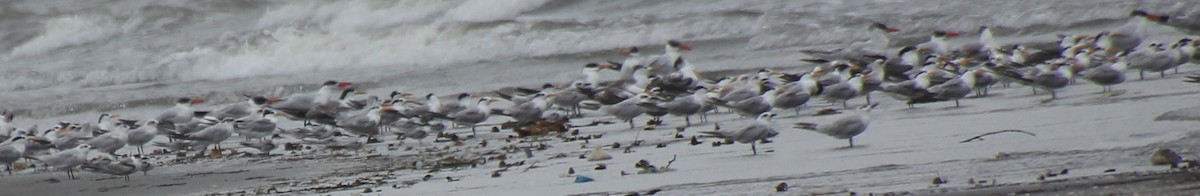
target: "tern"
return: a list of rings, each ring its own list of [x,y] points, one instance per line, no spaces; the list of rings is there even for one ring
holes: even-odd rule
[[[143,154],[143,146],[153,140],[159,133],[158,121],[152,119],[144,121],[142,126],[128,132],[126,144],[132,146],[136,146],[138,150],[138,154]]]
[[[192,122],[193,118],[195,115],[195,109],[192,107],[196,104],[203,103],[205,100],[201,98],[189,98],[185,97],[176,99],[175,106],[159,114],[155,119],[159,124],[160,128],[165,128],[165,129],[178,131],[176,127]]]
[[[729,132],[717,130],[717,131],[700,132],[728,140],[736,141],[740,143],[747,143],[751,144],[753,154],[757,155],[756,143],[759,141],[774,137],[778,135],[778,132],[771,126],[771,118],[775,116],[775,114],[767,112],[768,113],[763,113],[758,116],[755,123],[734,131]]]
[[[861,106],[855,112],[847,114],[830,123],[819,124],[811,123],[796,123],[796,128],[814,131],[839,139],[847,139],[851,148],[854,146],[854,142],[853,137],[863,133],[867,128],[870,122],[870,117],[869,112],[879,104],[877,103],[874,104]]]
[[[273,135],[275,130],[277,129],[277,120],[273,111],[263,108],[264,109],[259,109],[253,114],[235,120],[234,131],[248,140],[251,138],[256,138],[261,139]]]

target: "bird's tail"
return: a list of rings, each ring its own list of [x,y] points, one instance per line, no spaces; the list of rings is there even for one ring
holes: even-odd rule
[[[811,130],[815,131],[817,126],[817,124],[813,123],[799,122],[801,123],[796,123],[794,128],[809,130]]]
[[[590,100],[585,100],[587,101],[580,102],[579,105],[580,108],[590,110],[596,110],[600,109],[603,104],[599,102]]]

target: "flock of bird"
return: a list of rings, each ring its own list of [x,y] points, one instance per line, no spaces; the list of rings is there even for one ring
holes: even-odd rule
[[[359,149],[380,134],[393,133],[402,141],[409,138],[419,141],[429,136],[460,138],[453,133],[446,133],[447,125],[469,127],[473,136],[478,125],[498,115],[509,117],[512,127],[532,126],[548,121],[582,116],[585,109],[626,122],[633,130],[636,118],[646,116],[660,122],[665,116],[680,117],[686,126],[693,126],[692,116],[698,116],[701,124],[706,122],[708,113],[725,108],[743,117],[756,118],[755,123],[735,130],[717,130],[702,133],[731,142],[750,143],[753,154],[757,154],[756,144],[780,134],[770,122],[776,111],[793,110],[796,114],[813,99],[821,99],[848,109],[848,100],[864,97],[867,103],[827,123],[796,123],[794,128],[810,130],[848,141],[854,147],[853,138],[866,130],[870,120],[870,112],[880,101],[871,99],[871,94],[886,94],[913,107],[918,104],[945,101],[959,102],[973,93],[978,97],[985,97],[992,85],[1016,83],[1049,92],[1052,100],[1058,97],[1056,91],[1069,86],[1079,77],[1100,86],[1106,92],[1125,81],[1127,70],[1157,72],[1164,78],[1167,71],[1188,63],[1200,63],[1200,54],[1195,53],[1200,41],[1185,38],[1173,43],[1145,42],[1145,27],[1149,22],[1196,32],[1200,15],[1169,17],[1133,10],[1126,25],[1096,34],[1063,35],[1055,43],[1000,45],[987,26],[978,28],[979,41],[955,46],[948,43],[946,39],[960,35],[958,31],[934,31],[928,42],[889,52],[889,34],[900,30],[881,23],[866,25],[873,37],[838,49],[802,51],[817,58],[804,60],[816,64],[810,72],[788,73],[766,69],[757,72],[711,80],[704,78],[698,68],[681,55],[692,47],[677,40],[667,41],[664,54],[643,55],[636,46],[621,51],[625,61],[588,63],[583,66],[581,79],[562,84],[546,84],[540,89],[514,88],[482,94],[458,94],[452,101],[430,94],[421,97],[405,91],[394,91],[386,97],[357,92],[351,82],[327,81],[316,91],[282,97],[246,96],[246,101],[225,105],[210,111],[198,111],[195,106],[204,102],[203,98],[178,98],[174,105],[153,118],[129,120],[115,114],[102,114],[96,123],[61,122],[44,131],[36,127],[18,128],[7,111],[0,122],[0,162],[11,166],[23,158],[28,163],[38,162],[65,171],[73,178],[72,168],[81,167],[83,171],[124,176],[153,169],[142,149],[147,144],[172,151],[194,151],[219,153],[223,142],[236,135],[246,138],[238,144],[267,153],[276,148],[274,140],[285,134],[306,144],[335,149]],[[280,126],[280,118],[304,123],[300,127],[286,128]],[[138,155],[122,156],[117,153],[126,147],[134,147]],[[604,80],[601,73],[610,70],[620,76],[614,80]],[[509,107],[493,107],[493,103],[503,100],[511,102]]]

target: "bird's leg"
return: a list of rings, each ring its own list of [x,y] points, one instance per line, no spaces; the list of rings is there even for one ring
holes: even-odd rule
[[[686,127],[690,127],[690,115],[686,115],[685,118],[685,125]]]
[[[848,102],[847,104],[848,100],[843,100],[843,103],[844,109],[849,109],[848,104]]]
[[[866,103],[869,105],[871,104],[871,100],[870,93],[866,93],[865,96]]]
[[[1143,80],[1145,79],[1144,76],[1144,70],[1139,70],[1139,80]]]
[[[853,137],[852,137],[848,139],[849,143],[849,147],[852,148],[854,147]]]
[[[752,151],[753,155],[757,155],[756,144],[756,142],[751,142]]]
[[[1161,73],[1160,71],[1160,78],[1165,78],[1165,75],[1166,71],[1162,71]]]
[[[12,163],[8,163],[7,166],[7,170],[9,175],[12,175],[12,171],[13,169],[12,165],[13,165]]]
[[[1036,87],[1032,87],[1031,85],[1031,88],[1033,92],[1034,95],[1037,95],[1037,91]]]
[[[958,107],[960,107],[959,100],[960,99],[955,99],[955,101],[956,107],[955,105],[956,109]]]

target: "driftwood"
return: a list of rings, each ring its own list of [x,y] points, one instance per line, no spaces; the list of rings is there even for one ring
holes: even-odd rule
[[[1036,136],[1036,134],[1029,132],[1021,130],[1001,130],[1003,131],[998,131],[985,133],[965,140],[959,142],[959,143],[963,143],[975,141],[982,141],[984,136],[992,135],[1002,133],[1010,132],[1023,133],[1032,136]]]

